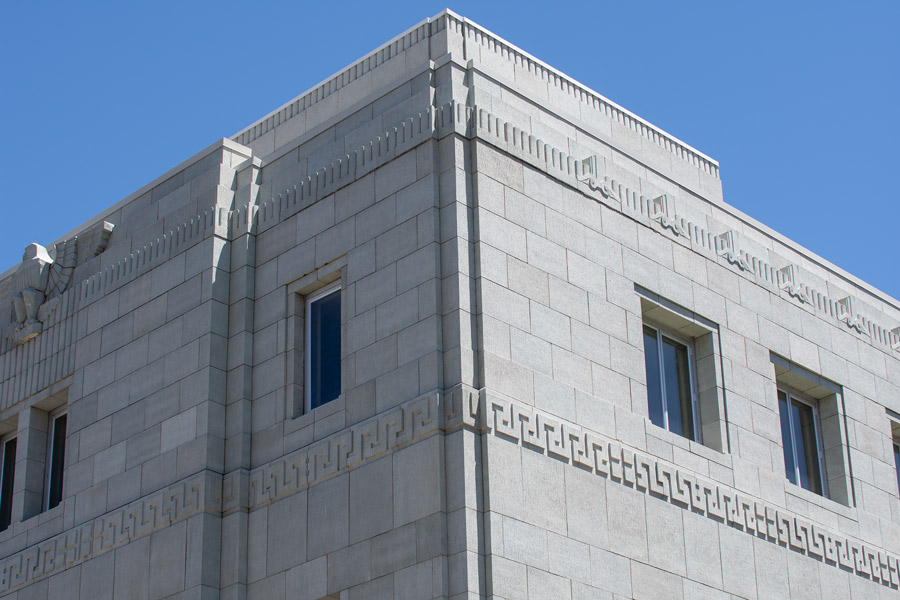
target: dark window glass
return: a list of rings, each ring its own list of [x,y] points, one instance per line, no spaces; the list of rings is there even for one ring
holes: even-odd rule
[[[668,426],[669,430],[690,439],[694,438],[691,404],[691,388],[687,346],[663,336],[662,340],[663,354],[663,371],[666,382],[666,402],[668,414]]]
[[[47,510],[51,509],[55,507],[61,502],[63,493],[63,479],[65,456],[66,431],[67,415],[63,414],[53,421],[52,442],[51,441],[47,505]]]
[[[340,394],[340,356],[341,352],[340,341],[340,289],[313,301],[309,305],[309,408],[314,409],[337,398]]]
[[[815,416],[812,406],[797,400],[787,393],[779,390],[778,395],[786,478],[793,483],[821,495],[824,494]]]
[[[658,342],[655,330],[644,327],[645,362],[647,377],[647,383],[649,414],[651,421],[659,427],[665,427],[665,418],[663,406],[662,389],[660,375],[660,363]]]
[[[796,466],[794,460],[794,453],[791,430],[790,419],[786,394],[780,391],[778,393],[782,440],[786,476],[792,483],[797,484]]]
[[[898,482],[898,490],[900,490],[900,445],[894,443],[893,448],[896,471]]]
[[[11,523],[12,509],[12,498],[14,481],[16,454],[16,439],[11,439],[4,444],[3,449],[2,474],[0,477],[0,530],[4,530],[8,528]]]
[[[821,480],[819,474],[819,459],[813,410],[810,406],[798,402],[792,403],[794,423],[794,438],[797,457],[800,486],[818,494],[822,494]]]
[[[690,365],[690,354],[687,346],[662,334],[653,328],[645,326],[643,330],[645,355],[645,365],[647,377],[648,410],[651,421],[656,425],[688,438],[695,439],[692,387]]]

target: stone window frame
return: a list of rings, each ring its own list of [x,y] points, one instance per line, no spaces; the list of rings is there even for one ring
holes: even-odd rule
[[[842,386],[823,377],[770,351],[770,357],[773,367],[776,389],[790,392],[816,408],[821,454],[824,469],[822,497],[847,506],[854,506],[854,493]],[[799,490],[814,496],[820,496],[797,485],[791,484],[791,490]]]
[[[65,504],[66,477],[67,473],[65,455],[69,455],[70,429],[67,425],[63,445],[65,450],[61,468],[62,483],[59,505],[48,509],[48,466],[51,448],[50,423],[63,414],[68,415],[69,401],[69,390],[72,380],[70,376],[21,403],[12,420],[4,421],[5,430],[15,430],[17,439],[15,477],[12,508],[12,522],[25,521],[49,511],[61,510],[60,506]]]
[[[308,409],[306,388],[307,376],[307,350],[308,334],[306,322],[307,307],[309,300],[326,291],[336,288],[341,289],[341,347],[346,349],[346,257],[343,256],[301,277],[287,286],[288,317],[287,322],[286,368],[287,402],[286,412],[289,418],[295,419],[319,412],[326,407],[340,407],[345,396],[344,381],[344,360],[341,361],[341,393],[338,398],[311,410]]]
[[[718,324],[639,285],[635,285],[635,290],[640,300],[642,323],[662,331],[677,340],[690,342],[693,353],[693,370],[696,382],[695,423],[695,437],[694,442],[722,453],[729,451],[727,412]]]
[[[18,444],[18,432],[14,430],[0,437],[0,531],[6,531],[15,521],[14,516],[13,505],[16,477],[17,448]],[[10,446],[13,442],[12,455],[10,455]],[[8,464],[11,458],[12,464]]]
[[[886,409],[889,418],[891,429],[891,446],[894,463],[898,497],[900,495],[900,415]]]

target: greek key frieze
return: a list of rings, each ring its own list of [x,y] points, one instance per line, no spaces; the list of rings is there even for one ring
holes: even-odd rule
[[[894,589],[900,585],[900,559],[884,550],[837,533],[792,512],[738,491],[629,447],[620,442],[543,415],[533,409],[499,397],[489,397],[485,404],[491,408],[486,424],[489,433],[502,440],[510,441],[565,461],[572,466],[590,471],[607,480],[653,497],[770,542],[803,554],[837,568],[845,569]]]

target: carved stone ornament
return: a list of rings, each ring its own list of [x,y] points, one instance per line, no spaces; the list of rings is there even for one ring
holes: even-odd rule
[[[868,335],[868,331],[860,316],[856,311],[854,307],[852,297],[847,297],[837,301],[838,320],[843,322],[850,328],[856,330],[859,334]]]
[[[799,279],[798,274],[799,270],[796,265],[791,264],[781,269],[780,270],[784,277],[784,279],[780,285],[780,289],[785,292],[790,296],[796,299],[802,304],[808,304],[812,305],[812,298],[808,287],[799,283]]]
[[[753,271],[753,268],[746,256],[740,249],[739,236],[737,232],[732,230],[719,235],[718,237],[720,242],[717,254],[725,259],[730,263],[745,271]]]
[[[599,174],[599,158],[595,155],[582,161],[583,168],[586,172],[581,177],[577,177],[579,182],[586,183],[592,191],[599,191],[604,198],[615,200],[621,204],[622,201],[618,194],[610,184],[606,177],[601,178]]]
[[[16,326],[13,336],[16,344],[23,344],[39,335],[59,303],[59,298],[69,285],[77,261],[78,249],[78,235],[56,244],[52,248],[52,253],[38,243],[32,243],[25,248],[23,259],[14,275],[13,288],[18,291],[13,295],[13,307],[15,312]],[[114,226],[104,221],[93,229],[99,230],[90,232],[94,257],[105,249]]]
[[[650,219],[658,222],[663,229],[668,228],[677,236],[682,236],[687,237],[687,233],[683,224],[683,219],[674,216],[674,210],[670,211],[670,201],[667,195],[662,195],[652,200]]]

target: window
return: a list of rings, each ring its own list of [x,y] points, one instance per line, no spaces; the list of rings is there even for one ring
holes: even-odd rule
[[[63,496],[63,481],[65,458],[66,432],[67,416],[65,412],[59,411],[50,415],[50,426],[48,434],[48,446],[45,467],[46,474],[45,487],[44,509],[49,510],[59,505]]]
[[[721,452],[728,450],[728,435],[726,426],[724,394],[719,346],[718,325],[641,287],[634,286],[640,298],[642,313],[642,326],[647,392],[647,415],[653,424]]]
[[[655,424],[690,439],[696,439],[695,432],[699,429],[695,422],[695,378],[692,367],[693,351],[687,343],[678,340],[659,330],[645,325],[643,330],[648,399],[648,408],[651,421]]]
[[[306,318],[305,346],[306,364],[306,386],[305,407],[307,411],[312,410],[337,398],[341,392],[341,375],[340,370],[341,348],[341,291],[339,285],[330,287],[306,298]]]
[[[776,402],[779,416],[786,479],[798,487],[849,506],[853,503],[853,485],[851,475],[841,386],[779,356],[771,354],[775,375],[775,388],[771,393]]]
[[[346,257],[341,257],[306,274],[286,286],[288,313],[286,322],[287,338],[285,383],[286,381],[285,412],[297,421],[292,423],[291,427],[302,427],[311,422],[311,411],[326,404],[332,404],[324,413],[340,410],[343,404],[342,387],[347,384],[342,381],[341,363],[342,353],[346,348],[343,344],[342,299],[352,292],[341,282],[346,281]]]
[[[897,480],[897,489],[900,494],[900,416],[888,410],[888,416],[890,417],[892,441],[892,445],[893,459],[895,467],[895,473]]]
[[[900,443],[899,445],[895,439],[893,446],[893,451],[895,466],[896,473],[898,486],[898,491],[900,491]]]
[[[0,461],[0,531],[7,529],[12,521],[12,500],[14,483],[16,456],[16,438],[14,437],[2,441],[2,461]]]
[[[826,495],[823,475],[824,471],[817,413],[815,406],[783,390],[778,390],[778,397],[785,470],[786,477],[792,483],[820,495]]]

